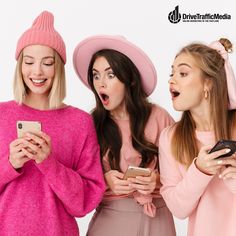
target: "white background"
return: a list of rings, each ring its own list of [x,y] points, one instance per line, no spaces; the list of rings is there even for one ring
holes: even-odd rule
[[[206,1],[201,0],[195,1],[179,0],[166,1],[148,0],[101,0],[97,1],[93,0],[69,0],[65,1],[59,0],[49,1],[43,0],[39,1],[25,0],[8,0],[0,4],[0,101],[5,101],[13,98],[12,88],[12,84],[15,65],[15,47],[18,39],[23,32],[30,27],[36,17],[41,11],[46,10],[50,11],[54,14],[55,20],[55,27],[63,37],[67,47],[67,62],[66,66],[67,84],[67,94],[66,103],[79,107],[89,112],[93,108],[94,104],[93,94],[77,79],[72,64],[72,57],[73,51],[78,42],[89,36],[96,34],[105,34],[122,35],[143,49],[149,55],[157,69],[158,79],[157,88],[150,97],[150,101],[157,103],[166,108],[176,120],[181,115],[173,110],[170,97],[168,90],[168,81],[174,56],[182,46],[194,41],[199,41],[207,44],[222,37],[226,37],[236,44],[236,33],[235,29],[236,21],[236,14],[233,10],[233,0],[229,1]],[[222,20],[218,23],[185,23],[181,21],[177,24],[171,24],[168,20],[168,15],[178,4],[180,13],[193,14],[198,13],[203,14],[208,13],[231,14],[231,20]],[[186,235],[187,220],[175,220],[176,224],[177,235],[182,236]],[[84,236],[92,213],[85,217],[78,220],[81,232],[81,236]],[[233,67],[235,70],[235,52],[231,57]]]

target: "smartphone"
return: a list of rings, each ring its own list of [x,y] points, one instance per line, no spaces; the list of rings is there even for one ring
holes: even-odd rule
[[[17,121],[17,125],[16,123],[17,129],[17,134],[18,138],[22,137],[25,133],[29,132],[30,133],[34,133],[36,131],[41,131],[41,123],[38,121]]]
[[[224,157],[228,157],[235,153],[236,151],[236,141],[230,140],[219,140],[215,145],[208,153],[211,153],[222,149],[229,148],[231,151],[216,158],[216,159]]]
[[[144,176],[146,177],[151,175],[151,170],[147,168],[137,167],[133,166],[129,166],[124,175],[124,178],[123,179],[133,178],[137,176]]]

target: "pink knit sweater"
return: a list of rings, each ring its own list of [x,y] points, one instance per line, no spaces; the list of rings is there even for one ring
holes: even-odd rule
[[[102,170],[100,165],[99,148],[92,119],[87,113],[71,106],[60,109],[42,111],[34,109],[24,105],[19,105],[13,101],[0,103],[0,236],[16,236],[27,235],[34,236],[49,235],[62,236],[66,235],[70,236],[79,235],[79,232],[75,217],[83,216],[94,209],[98,204],[102,198],[105,188]],[[52,141],[52,152],[48,158],[39,165],[32,161],[27,162],[20,170],[16,171],[9,162],[9,144],[17,138],[16,129],[16,120],[23,120],[40,121],[42,125],[42,131],[49,135]]]

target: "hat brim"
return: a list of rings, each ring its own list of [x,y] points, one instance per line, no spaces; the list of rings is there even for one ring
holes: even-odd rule
[[[148,97],[152,93],[155,88],[157,81],[157,77],[155,68],[153,64],[147,55],[139,48],[125,39],[125,38],[118,36],[114,36],[100,35],[98,36],[94,36],[87,38],[78,44],[74,51],[73,56],[73,64],[76,72],[78,76],[81,80],[87,87],[91,89],[88,83],[87,75],[88,73],[88,69],[92,56],[98,51],[104,49],[112,49],[120,52],[127,56],[135,65],[139,71],[141,75],[143,89]]]

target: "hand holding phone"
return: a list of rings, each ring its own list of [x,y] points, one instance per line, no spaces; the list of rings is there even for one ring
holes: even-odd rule
[[[25,147],[23,147],[21,151],[25,154],[25,156],[33,160],[38,164],[42,162],[46,159],[48,158],[48,157],[51,152],[51,141],[50,137],[46,134],[42,132],[38,133],[41,129],[41,123],[37,121],[17,121],[17,130],[18,138],[19,138],[23,137],[25,133],[29,133],[25,139]]]
[[[116,170],[108,170],[104,175],[106,182],[109,188],[115,195],[128,194],[132,193],[135,190],[130,186],[130,182],[128,180],[124,180],[123,178],[124,174],[123,173]]]
[[[226,157],[228,157],[232,155],[236,152],[236,141],[230,140],[219,140],[215,145],[208,153],[211,153],[222,149],[226,149],[226,148],[230,149],[230,152],[227,153],[216,158],[216,159]]]
[[[124,176],[124,180],[126,178],[130,178],[129,181],[130,181],[130,185],[134,190],[140,194],[145,194],[143,195],[151,194],[156,188],[157,184],[158,172],[156,171],[152,171],[151,169],[147,168],[143,168],[139,167],[129,166]],[[138,177],[140,178],[135,178]]]
[[[31,133],[33,134],[38,131],[41,131],[41,123],[37,121],[17,121],[17,134],[18,138],[22,138],[25,134],[26,133]],[[26,148],[30,153],[34,154],[35,152],[30,148]],[[37,144],[32,140],[29,141],[33,144]]]
[[[134,178],[137,176],[142,176],[146,177],[151,175],[151,170],[147,168],[137,167],[133,166],[129,166],[127,170],[124,175],[124,178],[123,179]]]
[[[39,122],[33,121],[17,121],[16,126],[17,131],[17,135],[18,139],[13,140],[10,144],[9,148],[10,150],[9,157],[9,161],[13,167],[13,168],[18,169],[24,166],[25,163],[31,160],[31,159],[27,157],[24,153],[21,148],[19,150],[19,144],[22,144],[22,141],[18,138],[22,138],[23,137],[25,133],[29,132],[33,133],[36,131],[42,130],[41,129],[41,125]],[[29,148],[28,147],[26,148],[29,152],[33,153],[33,151]]]

